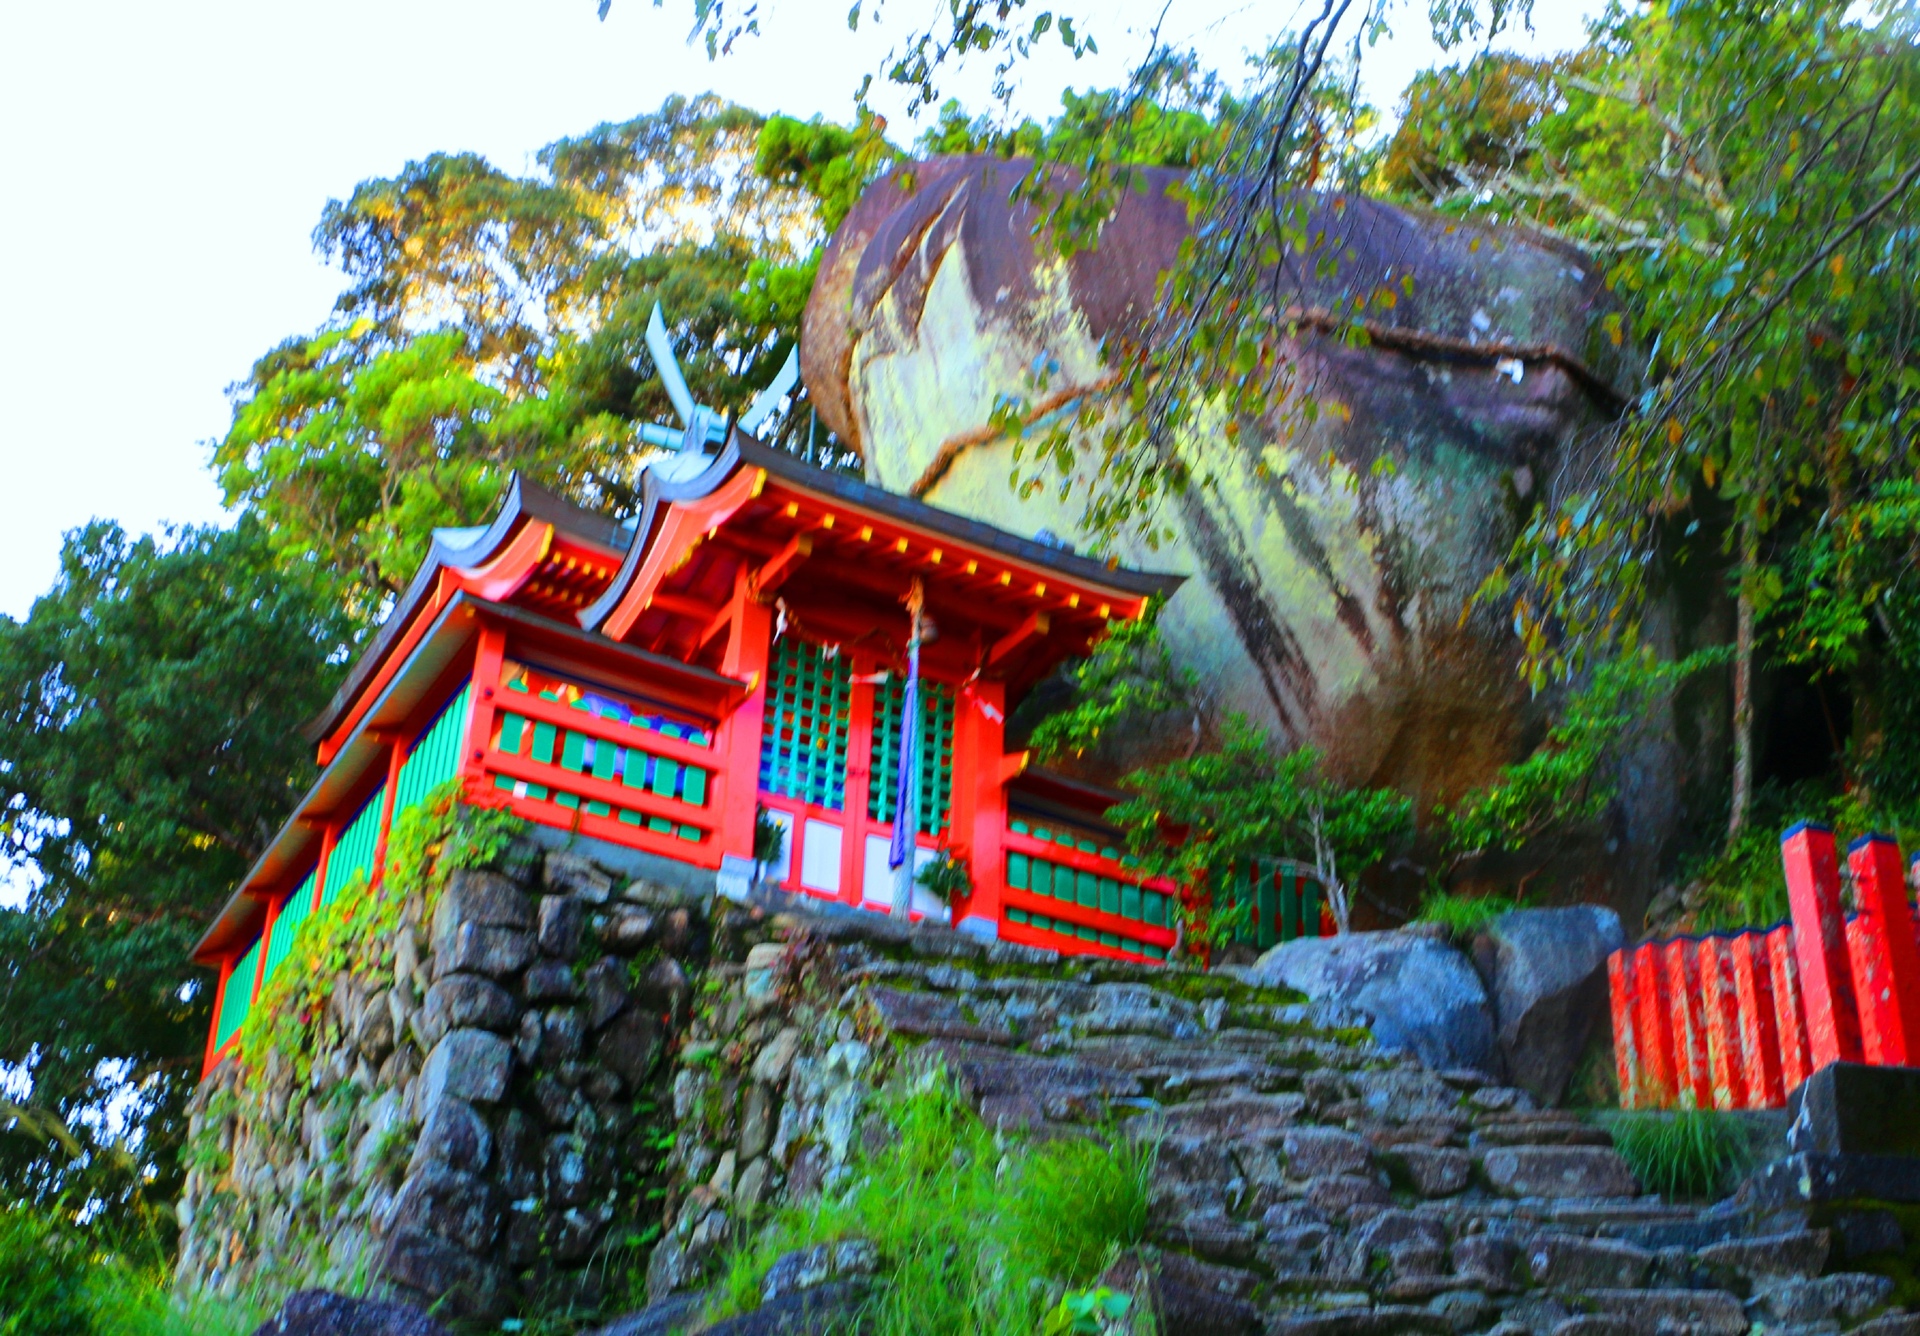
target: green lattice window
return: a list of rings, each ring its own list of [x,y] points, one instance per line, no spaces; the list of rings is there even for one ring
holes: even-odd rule
[[[222,997],[215,1042],[216,1049],[224,1047],[238,1031],[249,1013],[253,1002],[253,987],[259,963],[261,942],[257,940],[235,964]]]
[[[384,783],[370,797],[359,813],[338,838],[328,860],[326,882],[321,899],[323,904],[332,904],[357,874],[371,877],[380,831],[380,820],[384,804],[385,788]]]
[[[268,939],[264,978],[270,979],[289,954],[298,932],[313,910],[315,873],[309,872],[282,904]]]
[[[955,714],[954,692],[948,685],[920,679],[919,780],[919,831],[933,835],[946,827],[952,791],[952,748]],[[901,722],[904,705],[904,680],[896,675],[875,689],[869,816],[875,821],[892,822],[897,798]]]
[[[840,811],[844,806],[851,686],[847,658],[789,635],[776,644],[767,687],[759,781],[762,792],[798,799],[818,807]]]

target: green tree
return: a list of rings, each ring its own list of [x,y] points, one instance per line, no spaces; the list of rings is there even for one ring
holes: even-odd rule
[[[1885,741],[1873,725],[1905,682],[1882,667],[1907,634],[1882,606],[1889,534],[1903,522],[1889,491],[1920,464],[1910,423],[1920,385],[1913,332],[1920,323],[1914,186],[1920,179],[1920,62],[1898,15],[1827,0],[1702,0],[1608,14],[1579,58],[1527,69],[1494,60],[1437,76],[1426,86],[1442,104],[1475,110],[1473,131],[1419,146],[1424,131],[1405,129],[1389,163],[1428,156],[1423,194],[1441,209],[1524,221],[1572,239],[1604,260],[1609,284],[1632,304],[1634,322],[1609,329],[1616,343],[1639,332],[1652,354],[1647,385],[1622,419],[1597,473],[1562,476],[1523,534],[1511,569],[1484,592],[1512,600],[1537,682],[1632,642],[1644,596],[1680,562],[1726,562],[1736,609],[1730,840],[1745,820],[1754,783],[1754,674],[1771,648],[1823,675],[1842,676],[1862,705],[1852,780],[1885,773]]]
[[[32,885],[23,905],[0,912],[0,1057],[31,1082],[31,1105],[62,1121],[79,1144],[67,1148],[30,1135],[0,1136],[0,1200],[100,1202],[103,1227],[133,1227],[148,1209],[177,1195],[183,1104],[197,1078],[210,1012],[210,989],[187,953],[313,775],[311,756],[296,729],[325,703],[347,648],[345,620],[297,570],[275,560],[260,524],[244,516],[234,529],[177,529],[163,543],[99,522],[68,535],[58,581],[22,622],[0,621],[0,860]],[[123,1134],[105,1110],[111,1100],[127,1125]]]

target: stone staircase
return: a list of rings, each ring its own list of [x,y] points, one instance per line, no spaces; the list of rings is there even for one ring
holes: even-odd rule
[[[1284,1336],[1492,1333],[1502,1336],[1608,1336],[1645,1333],[1843,1332],[1920,1335],[1920,1318],[1893,1307],[1893,1281],[1847,1267],[1828,1232],[1795,1215],[1760,1216],[1731,1201],[1707,1208],[1645,1197],[1602,1128],[1470,1072],[1435,1072],[1378,1048],[1342,1018],[1238,977],[1073,960],[862,916],[736,912],[716,922],[716,958],[680,1054],[666,1234],[648,1274],[655,1307],[604,1330],[626,1336],[682,1329],[721,1250],[783,1199],[837,1182],[859,1142],[861,1111],[894,1063],[939,1061],[983,1118],[1040,1135],[1081,1135],[1114,1126],[1159,1141],[1148,1233],[1102,1279],[1150,1304],[1161,1336],[1262,1333]],[[837,1277],[810,1302],[803,1286],[714,1332],[848,1330],[856,1287]]]

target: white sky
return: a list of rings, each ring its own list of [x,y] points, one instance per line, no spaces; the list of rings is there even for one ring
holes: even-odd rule
[[[141,532],[165,522],[219,519],[219,495],[206,468],[207,444],[227,426],[225,390],[273,343],[318,326],[341,285],[312,253],[308,237],[326,201],[433,151],[477,150],[506,170],[527,171],[543,143],[656,108],[668,94],[713,91],[764,111],[847,119],[854,87],[929,0],[893,0],[883,25],[846,32],[847,0],[763,0],[765,33],[714,65],[685,44],[689,0],[615,0],[608,21],[596,22],[594,0],[195,0],[182,4],[105,0],[80,5],[0,0],[0,507],[0,613],[20,617],[53,580],[62,531],[103,515]],[[1046,60],[1026,72],[1021,111],[1043,117],[1058,106],[1058,88],[1115,85],[1161,9],[1161,0],[1109,0],[1096,61]],[[1289,20],[1290,5],[1189,4],[1172,6],[1163,34],[1230,68],[1243,48]],[[1369,54],[1367,95],[1387,112],[1412,74],[1440,59],[1426,35],[1425,3],[1402,1],[1396,35]],[[1537,0],[1534,36],[1500,45],[1539,52],[1577,46],[1593,0]]]

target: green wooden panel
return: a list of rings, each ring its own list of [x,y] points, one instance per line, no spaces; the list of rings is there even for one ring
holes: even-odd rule
[[[705,806],[707,796],[707,772],[697,767],[685,766],[683,772],[682,799],[693,806]]]
[[[1300,878],[1300,893],[1302,920],[1302,935],[1311,936],[1318,936],[1320,932],[1321,910],[1321,888],[1318,882],[1307,878]]]
[[[396,789],[395,817],[418,805],[435,789],[458,775],[464,743],[470,687],[463,686],[415,740],[401,769]],[[503,741],[507,729],[503,723]]]
[[[521,754],[526,721],[522,716],[503,712],[501,719],[499,750],[507,754],[516,755]]]
[[[271,979],[290,952],[300,928],[313,911],[315,873],[310,871],[288,896],[280,908],[268,940],[265,978]]]
[[[553,724],[542,721],[534,723],[531,757],[537,762],[544,764],[552,764],[554,760],[554,745],[558,731]]]
[[[1119,915],[1121,907],[1120,884],[1113,878],[1098,878],[1098,896],[1099,908],[1104,912]]]
[[[1142,891],[1138,885],[1124,882],[1121,886],[1119,912],[1122,917],[1137,921],[1143,918]]]
[[[1027,855],[1009,852],[1007,874],[1008,885],[1016,889],[1027,890],[1031,887],[1030,868],[1030,861]]]
[[[1289,869],[1283,874],[1282,889],[1280,900],[1280,936],[1282,940],[1292,940],[1301,935],[1301,908],[1300,901],[1303,888],[1297,870]]]
[[[225,1046],[241,1027],[250,1011],[252,1004],[252,992],[259,963],[261,944],[257,939],[248,950],[235,964],[222,999],[215,1043],[217,1048]]]
[[[1153,926],[1164,927],[1168,926],[1167,917],[1167,897],[1162,893],[1150,891],[1142,891],[1144,921]]]
[[[1032,889],[1035,894],[1051,897],[1055,895],[1053,881],[1054,865],[1043,860],[1033,859],[1031,865],[1031,877]]]
[[[1090,872],[1069,873],[1074,877],[1077,904],[1086,907],[1098,907],[1098,878]]]
[[[370,878],[380,833],[380,820],[384,804],[385,784],[376,790],[353,820],[338,838],[328,860],[326,884],[322,894],[322,904],[333,904],[356,875],[366,874]]]
[[[851,689],[850,668],[845,655],[828,656],[824,648],[788,635],[776,644],[766,694],[759,781],[760,790],[836,811],[844,807]]]

